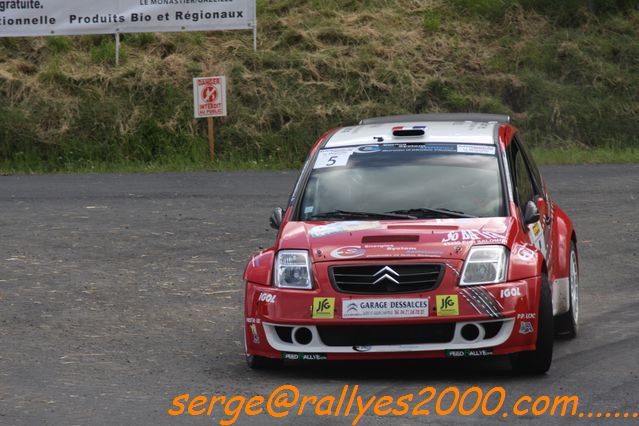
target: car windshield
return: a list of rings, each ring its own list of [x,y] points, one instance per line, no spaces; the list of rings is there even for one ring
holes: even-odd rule
[[[314,168],[304,191],[300,213],[300,220],[307,221],[334,220],[371,220],[464,217],[495,217],[506,216],[498,161],[495,146],[451,144],[436,145],[430,144],[385,144],[320,150]]]

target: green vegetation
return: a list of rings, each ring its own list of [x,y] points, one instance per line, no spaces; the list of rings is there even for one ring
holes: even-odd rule
[[[253,53],[249,32],[157,34],[124,34],[120,67],[115,67],[113,36],[56,37],[0,40],[0,172],[176,170],[203,170],[299,167],[312,143],[328,128],[356,122],[365,116],[444,111],[470,111],[510,113],[543,163],[604,162],[639,162],[639,13],[636,0],[430,0],[422,2],[411,0],[258,0],[259,50]],[[209,162],[205,121],[193,121],[191,79],[196,76],[223,74],[229,76],[229,118],[217,121],[218,162]]]

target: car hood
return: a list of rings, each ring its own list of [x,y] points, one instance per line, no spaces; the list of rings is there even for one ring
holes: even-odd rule
[[[351,261],[355,259],[422,258],[437,258],[464,259],[471,246],[482,244],[502,244],[510,247],[514,236],[512,230],[515,220],[507,218],[444,219],[408,221],[351,221],[329,222],[288,222],[282,230],[278,249],[310,249],[312,262],[341,261]]]

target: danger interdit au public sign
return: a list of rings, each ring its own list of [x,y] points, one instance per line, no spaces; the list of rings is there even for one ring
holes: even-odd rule
[[[196,78],[193,80],[194,96],[194,106],[195,118],[220,117],[227,117],[226,87],[226,78],[223,76]]]
[[[170,32],[193,31],[238,30],[254,28],[256,15],[256,0],[65,0],[0,0],[0,37],[97,34],[145,32]]]

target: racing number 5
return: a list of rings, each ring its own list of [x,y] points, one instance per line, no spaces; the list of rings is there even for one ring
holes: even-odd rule
[[[326,167],[330,167],[335,165],[337,162],[338,156],[331,156],[326,165]]]

